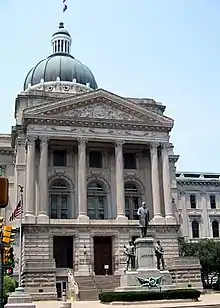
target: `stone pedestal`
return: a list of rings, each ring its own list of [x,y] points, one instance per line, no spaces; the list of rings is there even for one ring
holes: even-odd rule
[[[136,270],[132,271],[128,271],[123,274],[120,279],[120,287],[115,290],[118,291],[130,291],[135,290],[137,291],[144,290],[139,281],[138,278],[146,279],[151,277],[156,278],[162,277],[161,280],[161,285],[153,288],[149,288],[151,290],[155,290],[166,289],[171,288],[172,279],[170,274],[168,270],[159,271],[156,267],[156,262],[154,250],[154,239],[150,237],[140,238],[136,239],[135,243],[136,251]],[[144,287],[145,291],[148,287]]]
[[[36,308],[36,305],[32,303],[32,297],[27,293],[26,293],[22,287],[18,287],[12,294],[11,293],[8,299],[8,304],[5,305],[6,308],[12,307],[21,308]]]

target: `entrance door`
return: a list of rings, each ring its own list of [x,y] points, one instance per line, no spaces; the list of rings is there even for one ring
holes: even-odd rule
[[[53,241],[53,255],[55,259],[57,269],[58,268],[73,268],[73,236],[54,236]]]
[[[110,236],[96,236],[98,237],[94,237],[94,271],[96,275],[105,275],[106,273],[105,265],[108,265],[109,269],[108,267],[107,273],[111,275],[112,273],[112,237]]]
[[[56,284],[57,293],[57,297],[60,298],[62,297],[62,294],[64,290],[67,292],[67,285],[66,281],[57,281]]]

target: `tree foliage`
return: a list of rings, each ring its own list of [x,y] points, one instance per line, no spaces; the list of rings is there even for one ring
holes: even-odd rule
[[[205,240],[200,240],[197,242],[188,242],[180,241],[180,245],[181,253],[182,256],[193,256],[199,258],[201,266],[202,266],[202,277],[203,283],[208,282],[208,275],[212,273],[216,273],[219,274],[220,272],[220,242],[210,239],[203,239]]]

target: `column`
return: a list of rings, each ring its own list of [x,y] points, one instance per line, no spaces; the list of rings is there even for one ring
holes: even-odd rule
[[[161,152],[162,166],[163,189],[164,200],[165,210],[165,220],[166,224],[175,224],[177,223],[175,218],[173,214],[172,203],[171,185],[171,181],[169,163],[169,158],[168,154],[169,144],[162,144]]]
[[[78,142],[78,218],[79,222],[85,223],[89,221],[89,217],[87,215],[87,189],[86,168],[86,146],[87,140],[85,139],[79,139]]]
[[[35,202],[35,145],[36,137],[34,136],[28,136],[27,139],[27,155],[26,176],[26,190],[25,217],[25,221],[32,223],[35,223],[35,214],[34,216],[35,208],[34,210]]]
[[[201,192],[203,193],[200,193],[200,207],[202,210],[202,217],[203,215],[202,224],[202,234],[200,236],[205,238],[210,237],[209,219],[208,215],[207,202],[207,194],[206,196],[205,192]]]
[[[44,136],[40,137],[40,154],[39,175],[39,189],[40,193],[39,200],[40,200],[39,205],[39,210],[37,218],[37,222],[40,223],[44,223],[49,222],[48,209],[48,158],[48,143],[49,139],[47,136]]]
[[[151,167],[152,196],[153,202],[153,208],[154,216],[151,223],[158,224],[164,223],[164,218],[162,217],[161,210],[160,190],[159,185],[159,180],[158,161],[158,149],[159,143],[153,143],[151,144],[150,145]]]
[[[181,222],[180,220],[182,230],[182,234],[183,236],[188,238],[190,233],[189,226],[189,220],[188,216],[187,207],[186,193],[183,191],[181,191],[180,194],[180,200],[181,216]]]
[[[124,186],[124,175],[123,156],[123,141],[115,141],[115,152],[116,172],[116,199],[117,215],[116,219],[121,222],[125,222],[127,221],[127,217],[125,215],[125,205]]]

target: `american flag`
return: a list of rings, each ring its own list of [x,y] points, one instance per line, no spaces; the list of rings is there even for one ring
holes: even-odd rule
[[[63,0],[63,6],[64,4],[63,11],[64,13],[67,9],[67,0]]]
[[[9,221],[12,221],[21,215],[22,212],[23,214],[23,209],[21,201],[19,201],[15,209],[11,215],[9,219]]]

